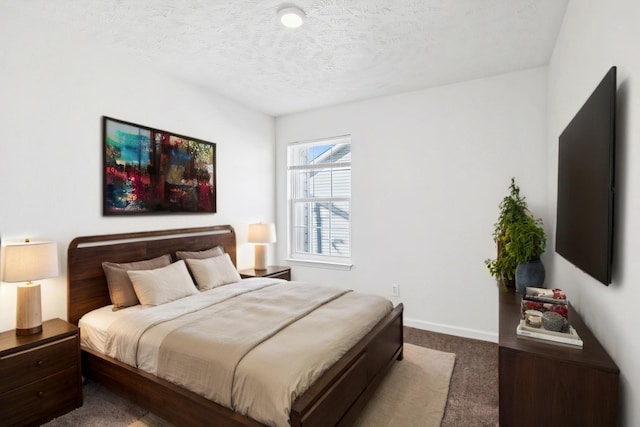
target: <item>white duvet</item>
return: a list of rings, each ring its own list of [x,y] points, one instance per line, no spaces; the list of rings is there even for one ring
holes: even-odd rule
[[[393,308],[391,302],[381,297],[302,283],[261,278],[244,280],[235,284],[223,286],[159,306],[128,311],[111,323],[103,337],[105,354],[171,381],[267,425],[287,426],[292,402]]]

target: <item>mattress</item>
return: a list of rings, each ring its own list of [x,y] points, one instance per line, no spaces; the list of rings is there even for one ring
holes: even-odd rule
[[[107,332],[110,326],[118,319],[124,317],[128,313],[142,310],[142,306],[139,305],[118,310],[113,312],[113,305],[108,305],[92,311],[84,315],[79,321],[79,325],[81,337],[81,345],[88,348],[92,349],[104,354],[105,352],[105,345],[107,337]]]

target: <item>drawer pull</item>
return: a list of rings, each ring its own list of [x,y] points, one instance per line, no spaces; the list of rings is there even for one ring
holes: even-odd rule
[[[36,362],[36,366],[40,367],[41,366],[44,364],[43,360],[39,360]]]
[[[44,392],[40,391],[37,393],[37,397],[39,398],[43,398],[44,396]]]

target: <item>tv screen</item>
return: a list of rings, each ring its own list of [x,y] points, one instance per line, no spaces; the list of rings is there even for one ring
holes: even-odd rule
[[[616,67],[612,67],[559,137],[558,180],[556,238],[556,252],[583,271],[606,285],[611,283],[613,246],[613,228],[615,157],[616,75]]]

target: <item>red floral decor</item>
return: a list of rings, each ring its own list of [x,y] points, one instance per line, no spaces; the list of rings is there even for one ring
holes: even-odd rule
[[[560,303],[556,304],[550,303],[546,303],[535,301],[527,300],[523,300],[521,307],[522,318],[524,318],[524,314],[526,310],[537,310],[543,313],[547,311],[553,311],[568,319],[568,307],[566,303]]]

